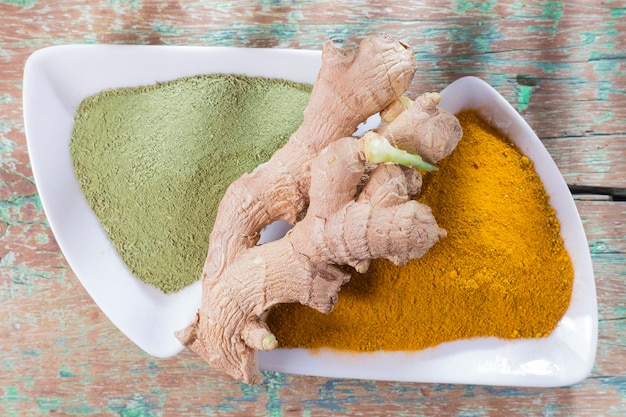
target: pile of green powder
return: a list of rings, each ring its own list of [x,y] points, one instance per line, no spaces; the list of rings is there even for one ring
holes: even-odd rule
[[[85,99],[77,109],[70,147],[74,169],[85,197],[120,256],[135,276],[167,293],[176,292],[199,278],[207,252],[209,237],[219,203],[228,185],[243,174],[269,159],[274,152],[283,145],[302,122],[304,109],[310,96],[311,86],[272,79],[234,75],[215,74],[185,78],[150,86],[107,90]]]

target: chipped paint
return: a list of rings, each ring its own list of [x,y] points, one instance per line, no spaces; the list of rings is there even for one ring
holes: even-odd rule
[[[532,95],[534,90],[539,83],[538,79],[535,76],[523,74],[516,75],[517,110],[520,112],[524,111],[528,106]]]
[[[120,417],[151,417],[156,416],[157,404],[154,403],[151,398],[141,393],[136,393],[131,396],[132,397],[112,399],[107,407],[107,410],[117,413]]]
[[[0,200],[0,220],[9,224],[22,223],[39,223],[43,212],[41,201],[38,195],[28,195],[24,196],[18,195],[13,195],[5,200]]]
[[[5,391],[0,397],[0,404],[3,408],[6,413],[5,417],[17,417],[22,416],[22,412],[21,412],[23,405],[31,402],[32,400],[25,395],[21,393],[15,385],[10,385],[6,387],[0,387],[0,392]]]
[[[280,392],[287,384],[285,374],[274,372],[264,372],[265,379],[264,383],[267,400],[266,406],[267,416],[272,417],[282,417],[282,402],[280,396]]]
[[[563,14],[563,2],[559,1],[549,1],[544,3],[543,8],[543,16],[548,19],[554,21],[553,26],[552,24],[553,29],[557,29]]]
[[[49,235],[46,233],[38,233],[35,237],[35,241],[40,244],[45,244],[49,243]]]
[[[130,8],[132,10],[140,10],[143,4],[143,0],[107,0],[107,6],[110,6],[114,8],[114,10],[119,11],[126,7]]]
[[[517,91],[517,108],[519,112],[523,111],[528,107],[532,94],[533,90],[533,86],[523,85],[519,85],[516,87]]]
[[[599,117],[594,118],[594,122],[595,124],[599,124],[609,120],[613,117],[613,114],[611,112],[607,112],[605,113]]]
[[[0,96],[0,103],[13,103],[18,101],[16,98],[8,94],[4,94]]]
[[[40,410],[47,413],[54,413],[58,411],[62,403],[62,399],[59,397],[37,397],[37,403]]]
[[[578,32],[578,35],[581,40],[583,46],[586,46],[594,48],[601,44],[610,46],[614,46],[616,44],[613,42],[609,42],[605,39],[616,38],[619,34],[618,29],[614,27],[605,29],[598,29],[586,30]],[[593,49],[589,52],[595,52]]]
[[[22,350],[22,352],[21,352],[23,355],[37,357],[41,356],[41,353],[40,349],[36,348],[32,349]]]
[[[6,138],[0,137],[0,154],[9,153],[16,149],[18,144]],[[11,129],[9,125],[0,121],[0,134],[4,134],[8,133]]]
[[[497,1],[493,0],[484,1],[470,0],[456,0],[452,2],[452,7],[453,11],[457,13],[462,14],[469,12],[480,12],[487,13],[492,12],[497,4]]]
[[[626,17],[626,7],[611,7],[610,10],[611,11],[610,15],[612,18],[619,19]]]
[[[13,5],[22,7],[27,8],[31,8],[35,5],[37,4],[37,0],[0,0],[1,3],[11,4]]]
[[[75,376],[75,374],[70,370],[69,366],[65,365],[62,365],[59,371],[59,376],[62,378],[70,378]]]

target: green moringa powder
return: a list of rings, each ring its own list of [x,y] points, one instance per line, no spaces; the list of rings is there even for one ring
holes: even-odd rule
[[[234,75],[215,74],[185,78],[143,87],[107,90],[87,98],[80,104],[75,117],[70,148],[74,169],[85,197],[120,256],[135,276],[167,293],[175,292],[199,279],[208,248],[208,241],[219,203],[228,185],[243,174],[269,159],[274,152],[283,145],[302,122],[304,109],[310,96],[311,86],[272,79]]]

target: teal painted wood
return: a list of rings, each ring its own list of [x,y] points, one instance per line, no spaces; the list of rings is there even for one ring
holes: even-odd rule
[[[187,351],[171,359],[152,359],[127,340],[104,316],[82,288],[60,252],[46,220],[34,184],[25,142],[21,97],[23,62],[38,48],[56,44],[83,43],[113,43],[303,48],[317,50],[326,39],[349,45],[368,33],[384,31],[412,45],[420,62],[412,93],[440,89],[460,75],[479,75],[502,93],[538,132],[569,184],[625,187],[626,175],[626,9],[619,1],[597,2],[452,1],[442,6],[439,2],[402,0],[389,4],[365,1],[270,1],[248,2],[120,0],[48,2],[43,0],[0,0],[0,8],[0,204],[0,416],[58,415],[181,416],[189,415],[302,416],[345,415],[562,416],[626,415],[626,225],[626,204],[599,197],[577,201],[591,248],[598,293],[599,341],[597,358],[591,377],[574,387],[542,389],[436,384],[416,384],[307,377],[266,372],[266,383],[253,387],[235,383],[209,369],[200,359]]]

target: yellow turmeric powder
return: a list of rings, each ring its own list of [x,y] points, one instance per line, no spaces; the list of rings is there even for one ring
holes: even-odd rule
[[[342,288],[336,308],[328,316],[298,304],[279,305],[269,313],[268,322],[281,347],[330,348],[358,351],[391,350],[418,350],[444,342],[482,336],[493,336],[510,339],[548,336],[569,307],[574,275],[572,264],[559,232],[560,226],[532,162],[511,143],[474,112],[464,112],[458,115],[464,134],[456,150],[439,164],[440,171],[426,175],[422,193],[417,199],[430,206],[440,226],[447,230],[448,236],[440,241],[423,257],[398,268],[386,260],[375,260],[365,275],[354,273],[351,281]]]

